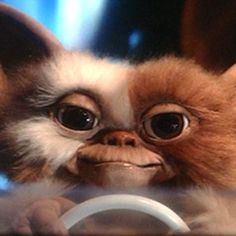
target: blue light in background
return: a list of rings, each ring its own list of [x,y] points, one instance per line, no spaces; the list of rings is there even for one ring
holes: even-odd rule
[[[95,36],[101,19],[105,4],[107,0],[60,0],[58,6],[57,17],[60,22],[56,28],[56,34],[62,41],[63,45],[68,48],[75,46],[79,47],[80,49],[89,48],[92,41]]]
[[[49,30],[53,32],[55,36],[59,39],[66,48],[74,48],[85,49],[89,48],[95,36],[106,5],[107,0],[39,0],[6,0],[1,2],[3,2],[14,7],[31,16],[39,22],[46,26]]]
[[[42,24],[54,33],[54,28],[57,22],[54,16],[57,8],[57,0],[49,0],[51,1],[43,0],[20,0],[22,1],[14,0],[5,0],[1,2],[3,2],[21,11],[34,18],[34,19]]]
[[[1,1],[9,5],[13,6],[21,11],[22,11],[28,14],[29,15],[33,16],[35,19],[40,20],[40,12],[38,10],[41,3],[40,2],[40,1],[29,0],[29,1],[8,0],[4,0],[6,1]]]
[[[12,184],[4,174],[0,174],[0,190],[10,190],[13,185]]]
[[[142,32],[139,30],[134,30],[130,35],[128,41],[129,49],[132,50],[138,47],[141,42],[142,38]]]

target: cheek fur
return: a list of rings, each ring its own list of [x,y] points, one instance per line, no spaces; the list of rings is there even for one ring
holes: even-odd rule
[[[83,145],[86,137],[76,138],[78,139],[72,139],[61,134],[60,135],[60,130],[54,122],[46,118],[42,118],[37,117],[22,121],[13,125],[10,125],[8,129],[9,129],[11,135],[15,142],[17,155],[21,157],[25,161],[31,162],[37,160],[47,160],[51,168],[55,169],[62,164],[68,160],[76,153],[77,149]]]

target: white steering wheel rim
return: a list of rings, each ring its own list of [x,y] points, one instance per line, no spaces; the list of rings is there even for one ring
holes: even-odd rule
[[[107,195],[94,198],[86,201],[78,205],[71,209],[63,215],[62,215],[61,219],[65,225],[66,229],[69,229],[78,222],[91,215],[108,210],[120,209],[124,209],[133,210],[145,213],[155,217],[167,225],[173,232],[184,233],[191,231],[184,221],[174,212],[170,209],[164,205],[156,201],[140,196],[136,195],[122,194],[113,194],[111,195]]]

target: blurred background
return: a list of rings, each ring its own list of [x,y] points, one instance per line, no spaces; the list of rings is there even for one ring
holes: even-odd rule
[[[100,55],[104,55],[119,58],[131,58],[135,60],[142,60],[148,57],[157,56],[169,53],[179,54],[179,26],[184,0],[150,0],[146,1],[142,0],[49,0],[0,0],[0,1],[10,5],[28,14],[48,28],[62,43],[66,48],[71,49],[88,50]]]

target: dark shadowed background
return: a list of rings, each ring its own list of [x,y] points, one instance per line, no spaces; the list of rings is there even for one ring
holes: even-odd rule
[[[58,37],[65,47],[70,48],[77,48],[81,50],[89,50],[102,55],[107,55],[122,58],[131,57],[140,60],[148,57],[170,53],[179,53],[179,33],[180,21],[184,0],[87,0],[14,0],[1,0],[0,2],[4,2],[15,7],[36,19],[44,25]]]

